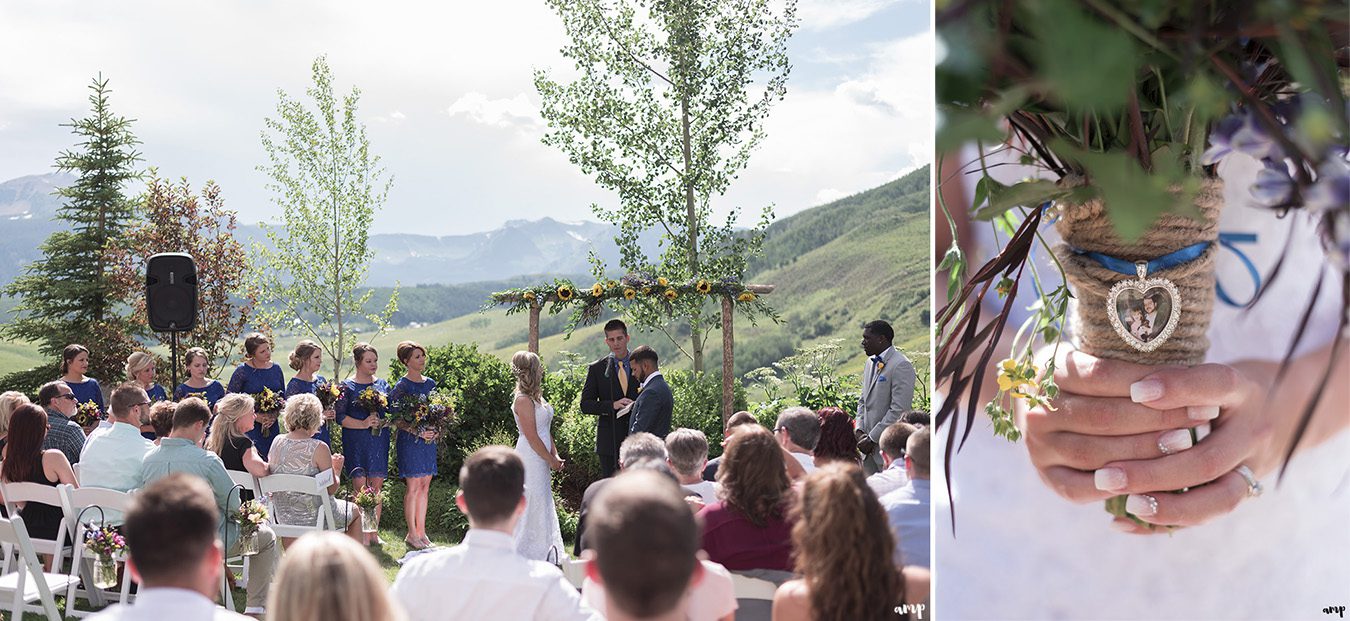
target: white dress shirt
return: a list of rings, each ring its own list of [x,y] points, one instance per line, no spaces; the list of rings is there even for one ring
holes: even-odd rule
[[[602,620],[596,612],[582,602],[579,592],[567,582],[559,569],[545,562],[525,559],[515,553],[512,535],[493,530],[471,529],[461,544],[449,549],[421,555],[404,565],[391,588],[391,594],[403,606],[411,621],[499,619],[528,620]]]
[[[710,504],[716,501],[716,483],[709,481],[700,481],[700,482],[689,484],[682,484],[681,487],[687,495],[693,494],[699,496],[705,504]]]
[[[141,466],[145,456],[154,446],[153,442],[143,437],[138,427],[118,421],[105,431],[97,430],[83,447],[80,458],[81,472],[80,483],[81,487],[96,487],[124,491],[129,491],[139,486]]]
[[[807,474],[813,473],[816,469],[813,456],[814,455],[794,452],[789,453],[801,464]]]
[[[704,571],[701,580],[690,589],[682,603],[685,608],[685,618],[691,621],[715,621],[723,618],[738,608],[731,573],[720,564],[707,560],[701,561]],[[608,615],[606,604],[604,587],[587,576],[583,582],[582,593],[583,600],[602,615]]]
[[[911,479],[907,485],[882,497],[880,501],[888,515],[888,520],[896,539],[896,557],[906,566],[930,567],[931,546],[930,535],[931,518],[930,513],[930,479]]]
[[[141,588],[133,604],[116,604],[90,617],[90,621],[159,621],[163,620],[184,621],[252,621],[252,619],[217,606],[212,600],[195,591],[179,588]]]
[[[865,480],[878,498],[903,487],[908,483],[908,479],[903,458],[897,458],[885,470],[872,474]]]

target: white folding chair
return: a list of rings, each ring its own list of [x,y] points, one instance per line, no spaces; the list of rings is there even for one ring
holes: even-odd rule
[[[103,488],[75,488],[69,485],[58,485],[68,529],[73,533],[74,552],[70,576],[82,578],[79,589],[72,583],[66,594],[66,616],[84,617],[92,612],[74,610],[74,604],[78,596],[84,596],[93,606],[103,606],[113,593],[92,587],[92,566],[84,564],[85,550],[83,543],[87,525],[100,516],[105,525],[111,522],[119,522],[131,503],[132,497],[129,493]],[[128,601],[132,576],[124,571],[120,591],[117,595],[117,602],[122,603]],[[85,511],[90,507],[97,507],[108,513],[101,514],[98,510]],[[114,560],[122,563],[125,559],[124,555],[118,555]]]
[[[736,599],[759,600],[765,600],[772,601],[778,587],[775,583],[770,581],[746,576],[735,572],[731,572],[734,592]]]
[[[6,483],[0,481],[0,486],[8,515],[19,516],[18,503],[39,503],[59,509],[64,508],[57,487],[30,482]],[[63,519],[58,531],[55,540],[29,538],[33,548],[37,553],[52,555],[48,570],[59,573],[64,561],[71,553],[71,546],[67,539],[69,532]]]
[[[52,593],[66,590],[75,579],[68,575],[45,572],[38,560],[32,541],[29,537],[21,517],[16,516],[11,519],[0,518],[0,540],[6,547],[13,546],[18,552],[18,566],[15,571],[0,576],[0,597],[10,596],[10,619],[21,619],[25,611],[39,612],[51,620],[62,619]],[[33,601],[40,601],[42,607],[28,606]]]
[[[226,470],[227,473],[235,485],[241,486],[246,490],[250,491],[255,497],[261,500],[262,495],[259,490],[258,479],[250,473],[246,471]]]
[[[78,484],[81,480],[81,466],[79,462],[72,464],[72,468],[75,480]]]
[[[584,559],[568,559],[563,562],[561,569],[568,582],[577,589],[581,589],[585,578],[588,561]]]
[[[271,498],[273,506],[276,499],[273,495],[279,492],[303,494],[316,496],[321,503],[313,525],[283,524],[279,522],[277,513],[274,509],[269,509],[270,526],[277,536],[290,538],[299,537],[309,532],[319,532],[337,528],[327,487],[323,486],[317,478],[312,476],[280,474],[274,474],[257,480],[263,497]]]

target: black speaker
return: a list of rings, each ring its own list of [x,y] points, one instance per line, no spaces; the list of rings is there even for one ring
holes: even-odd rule
[[[195,264],[191,256],[183,253],[162,253],[150,257],[147,263],[146,284],[146,296],[149,327],[156,332],[188,332],[194,327],[198,312],[197,279]]]

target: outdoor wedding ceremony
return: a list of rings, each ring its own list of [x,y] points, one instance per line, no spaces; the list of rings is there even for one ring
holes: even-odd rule
[[[0,455],[1,615],[18,619],[930,619],[929,463],[932,92],[931,6],[921,2],[511,2],[472,7],[410,2],[384,7],[308,2],[273,7],[175,4],[141,0],[109,6],[27,2],[0,7],[0,48],[25,61],[0,70]]]
[[[1350,605],[1350,72],[1350,0],[1017,0],[556,0],[228,3],[157,0],[9,0],[0,10],[0,226],[0,621],[474,621],[1281,621],[1343,618]]]

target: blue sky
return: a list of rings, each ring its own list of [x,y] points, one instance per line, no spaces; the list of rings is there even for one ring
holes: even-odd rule
[[[374,221],[375,232],[465,233],[492,229],[513,218],[594,219],[589,206],[614,202],[554,149],[543,145],[531,70],[571,66],[556,51],[564,43],[557,17],[540,1],[502,0],[485,3],[324,1],[199,3],[168,0],[88,3],[69,0],[17,0],[0,3],[0,109],[0,180],[49,171],[56,153],[73,145],[69,130],[58,124],[86,114],[89,79],[101,71],[110,81],[114,111],[132,117],[145,159],[165,176],[220,182],[228,205],[246,222],[272,219],[275,210],[256,166],[266,159],[258,137],[265,117],[274,113],[279,88],[295,97],[307,86],[312,58],[326,53],[340,92],[355,84],[363,90],[361,113],[373,148],[396,178],[386,206]],[[774,204],[779,216],[875,186],[929,162],[932,150],[932,51],[929,4],[921,0],[800,1],[802,25],[789,46],[793,69],[786,96],[765,125],[769,135],[726,196],[714,201],[716,210]]]

